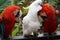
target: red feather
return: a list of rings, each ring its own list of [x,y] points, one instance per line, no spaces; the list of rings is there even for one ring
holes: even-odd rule
[[[47,16],[47,19],[44,20],[43,27],[44,32],[52,33],[53,32],[57,29],[58,25],[57,16],[56,15],[56,11],[53,7],[52,5],[48,4],[44,4],[41,11],[37,12],[40,14],[42,13],[39,12],[45,12]]]
[[[10,6],[6,7],[4,11],[2,13],[3,17],[3,21],[5,28],[5,37],[7,37],[11,34],[15,24],[15,20],[16,18],[14,14],[14,11],[17,10],[15,9],[20,10],[20,7],[16,6]]]

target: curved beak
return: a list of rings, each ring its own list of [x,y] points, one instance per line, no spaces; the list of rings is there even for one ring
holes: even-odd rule
[[[40,14],[41,17],[44,21],[47,17],[47,16],[45,12],[41,13]]]
[[[43,6],[43,3],[39,3],[40,6]]]
[[[15,18],[15,22],[18,23],[19,23],[20,19],[19,21],[19,18]]]
[[[20,10],[16,10],[15,12],[14,10],[15,17],[14,21],[17,23],[19,23],[21,19],[20,19],[22,15],[22,11]]]

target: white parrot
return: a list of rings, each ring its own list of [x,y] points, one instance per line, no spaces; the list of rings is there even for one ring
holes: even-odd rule
[[[32,32],[37,32],[38,30],[39,28],[40,30],[40,21],[38,19],[38,14],[37,16],[38,10],[39,12],[42,8],[42,6],[41,6],[43,2],[41,1],[43,0],[35,0],[29,7],[29,9],[28,14],[24,17],[22,21],[23,22],[22,26],[23,24],[23,36],[26,35],[31,35]]]

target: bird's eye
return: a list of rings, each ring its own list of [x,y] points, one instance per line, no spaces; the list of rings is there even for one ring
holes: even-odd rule
[[[38,5],[43,6],[43,3],[38,3]]]
[[[16,15],[15,16],[15,17],[19,17],[19,12],[20,14],[19,10]]]

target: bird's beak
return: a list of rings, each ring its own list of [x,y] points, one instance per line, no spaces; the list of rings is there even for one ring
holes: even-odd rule
[[[48,17],[47,16],[45,12],[41,12],[43,13],[40,13],[41,18],[44,20]]]
[[[43,2],[42,4],[39,3],[40,6],[43,6]]]
[[[19,23],[20,19],[19,21],[19,18],[15,18],[15,22],[18,23]]]
[[[41,16],[44,21],[47,17],[48,16]]]

